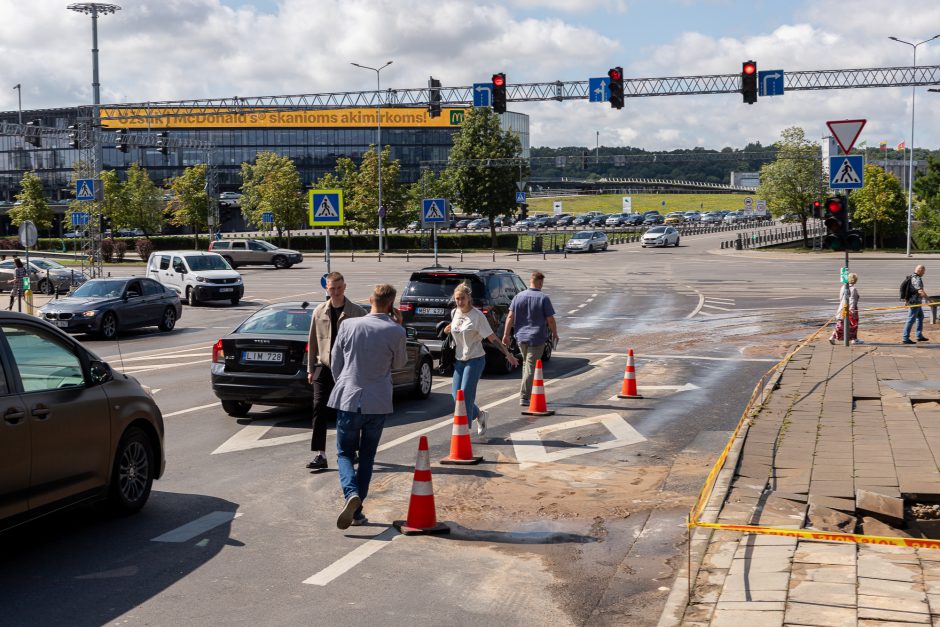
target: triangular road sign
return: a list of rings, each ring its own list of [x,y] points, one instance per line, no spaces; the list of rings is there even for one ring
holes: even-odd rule
[[[867,121],[866,119],[856,119],[852,120],[827,121],[827,125],[844,153],[848,154],[854,145]]]
[[[337,209],[333,206],[329,199],[329,196],[324,196],[320,204],[315,211],[315,217],[320,218],[333,218],[338,217]]]
[[[443,219],[444,217],[440,209],[435,201],[432,201],[428,209],[426,216],[426,220]]]
[[[844,159],[836,172],[832,175],[831,179],[833,183],[844,184],[856,184],[861,182],[861,178],[852,165],[849,159]]]

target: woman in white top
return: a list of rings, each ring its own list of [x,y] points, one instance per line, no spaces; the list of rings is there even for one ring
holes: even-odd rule
[[[443,331],[451,334],[455,343],[456,350],[452,388],[452,394],[456,400],[457,390],[463,390],[468,414],[468,423],[477,420],[477,431],[479,435],[485,434],[486,426],[487,412],[480,410],[475,404],[476,389],[484,368],[486,359],[482,342],[486,338],[503,352],[509,364],[514,367],[519,363],[509,350],[494,333],[485,316],[477,309],[472,306],[471,291],[467,283],[462,283],[453,290],[456,307],[452,312],[451,322]]]

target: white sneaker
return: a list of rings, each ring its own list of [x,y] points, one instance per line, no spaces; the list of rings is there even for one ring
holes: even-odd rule
[[[488,414],[485,410],[479,410],[478,416],[476,421],[477,425],[477,434],[481,436],[485,434],[487,426],[487,422]]]

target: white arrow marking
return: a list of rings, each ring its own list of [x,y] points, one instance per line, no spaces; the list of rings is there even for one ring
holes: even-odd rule
[[[777,79],[781,77],[781,73],[773,72],[775,73],[764,75],[764,86],[763,90],[765,95],[769,95],[768,90],[767,84],[769,79]]]
[[[687,383],[682,385],[661,385],[637,386],[639,391],[669,391],[680,392],[698,390],[702,388],[692,383]],[[610,401],[618,400],[620,398],[616,395],[609,398]]]

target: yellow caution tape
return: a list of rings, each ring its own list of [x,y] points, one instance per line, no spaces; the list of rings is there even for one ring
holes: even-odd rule
[[[693,522],[692,526],[741,532],[760,535],[770,535],[801,538],[811,540],[841,542],[877,545],[885,545],[921,548],[940,549],[940,540],[913,538],[877,536],[836,532],[828,532],[800,529],[791,529],[764,527],[753,525],[741,525],[714,523]]]

